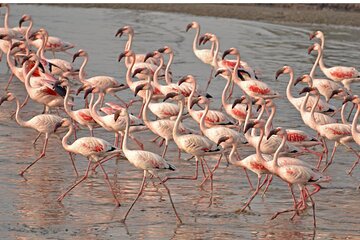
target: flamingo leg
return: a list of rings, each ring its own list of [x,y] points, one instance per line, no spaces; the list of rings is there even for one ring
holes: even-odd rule
[[[76,174],[76,176],[79,176],[75,163],[73,156],[71,152],[68,152],[68,153],[70,157],[70,159],[72,163],[72,165]]]
[[[180,160],[181,156],[181,150],[182,149],[178,148],[178,160]]]
[[[193,176],[179,176],[169,177],[165,177],[160,184],[164,183],[169,180],[173,179],[177,179],[192,180],[197,180],[198,176],[198,171],[199,161],[197,157],[196,159],[196,164],[195,175]]]
[[[90,134],[91,137],[94,137],[93,128],[89,126]]]
[[[109,180],[108,174],[106,172],[104,168],[101,163],[102,162],[99,162],[99,166],[100,166],[104,174],[104,177],[105,181],[107,184],[114,198],[116,203],[116,207],[120,207],[121,205],[119,201],[116,196],[115,192]]]
[[[205,89],[205,92],[207,92],[209,86],[212,80],[214,69],[214,67],[211,67],[210,75]]]
[[[158,138],[159,140],[160,136],[158,136],[156,137],[150,141],[153,142],[155,143],[157,140]]]
[[[66,191],[57,198],[57,201],[60,202],[64,199],[66,195],[78,185],[85,180],[88,177],[89,169],[90,171],[91,161],[89,160],[88,166],[84,175],[81,179],[74,184]]]
[[[14,73],[11,73],[8,81],[7,84],[4,89],[6,92],[8,90],[9,86],[11,83],[14,76]]]
[[[182,221],[178,214],[172,199],[171,195],[170,190],[164,182],[163,184],[163,180],[157,175],[154,175],[160,180],[160,184],[161,182],[163,186],[166,190],[168,194],[172,207],[176,216],[177,220],[179,224],[182,224]]]
[[[305,190],[308,195],[308,197],[309,197],[312,204],[313,214],[313,220],[314,228],[316,228],[316,222],[315,207],[315,202],[309,193],[308,189],[305,187]]]
[[[243,168],[244,171],[249,185],[252,191],[254,189],[252,183],[250,179],[246,168]]]
[[[147,172],[145,169],[144,172],[142,183],[140,187],[139,191],[135,199],[125,214],[122,220],[120,221],[123,223],[125,223],[127,217],[129,213],[135,204],[137,200],[138,200],[144,189],[145,184],[146,180]]]
[[[216,164],[212,170],[211,169],[212,174],[212,176],[218,167],[219,167],[223,154],[221,154]],[[206,182],[209,177],[209,176],[210,175],[206,176],[203,180],[200,185],[201,186]]]
[[[273,174],[272,176],[271,174],[268,180],[265,188],[262,194],[262,198],[263,198],[269,187],[272,182],[273,178]]]
[[[140,150],[144,150],[144,146],[138,139],[131,135],[129,135],[129,139],[130,138],[142,149]]]
[[[124,101],[118,96],[114,93],[110,92],[110,96],[111,95],[119,100],[124,106],[126,108],[127,105],[125,101]]]
[[[22,176],[23,176],[26,171],[31,167],[38,161],[45,156],[45,154],[48,142],[48,134],[46,134],[45,137],[43,149],[39,157],[29,165],[23,170],[18,174]]]
[[[344,143],[343,144],[344,146],[354,153],[357,157],[357,159],[353,164],[351,168],[347,173],[349,175],[353,174],[352,173],[352,172],[357,165],[360,161],[360,155],[350,146]]]
[[[347,121],[349,121],[352,113],[356,105],[354,102],[347,118]]]
[[[119,133],[116,132],[115,134],[115,138],[113,146],[114,145],[116,147],[118,147],[119,141]]]
[[[339,144],[340,143],[336,142],[335,141],[332,153],[329,161],[326,165],[324,169],[321,171],[323,172],[331,165],[334,157],[334,155],[336,151],[337,147]]]
[[[164,158],[168,147],[168,146],[167,142],[164,147],[163,153],[162,154],[162,158]]]
[[[143,101],[138,115],[138,118],[142,118],[142,112],[144,107],[144,103]]]
[[[42,134],[40,131],[39,133],[32,143],[34,145],[35,145],[37,141],[40,137]]]
[[[258,178],[256,190],[255,190],[249,199],[246,203],[242,208],[235,211],[236,213],[240,213],[244,211],[250,204],[251,202],[255,197],[258,193],[261,187],[260,186],[261,181],[262,177],[261,175],[258,175]],[[265,180],[267,180],[266,177]]]

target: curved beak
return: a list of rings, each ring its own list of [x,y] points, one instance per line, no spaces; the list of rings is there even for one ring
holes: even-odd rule
[[[354,100],[354,96],[350,95],[346,97],[342,103],[343,104],[344,104],[350,101]]]
[[[143,84],[141,84],[136,87],[134,92],[134,96],[137,96],[138,92],[142,90],[143,90],[143,88],[148,84],[145,83]]]
[[[276,80],[278,79],[279,75],[283,74],[284,70],[284,68],[282,68],[277,71],[275,76]]]
[[[121,28],[116,32],[115,37],[121,37],[123,33],[124,29],[125,28]]]
[[[0,98],[0,105],[4,102],[8,100],[8,96],[7,95]]]
[[[308,49],[308,54],[310,54],[314,48],[314,45],[311,45]]]
[[[89,94],[92,93],[93,89],[94,91],[94,87],[89,87],[88,89],[87,87],[84,93],[84,99],[86,99]]]
[[[255,123],[253,122],[249,122],[245,127],[244,133],[248,132],[247,131],[255,126]]]
[[[262,105],[258,105],[257,110],[255,111],[259,112],[259,111],[262,107]]]
[[[117,110],[114,114],[114,121],[116,122],[120,115],[121,110]]]
[[[119,63],[122,59],[122,58],[126,56],[126,53],[125,52],[121,53],[118,57],[118,61]]]
[[[224,59],[227,55],[231,53],[231,50],[229,49],[225,51],[224,52],[222,56],[222,59]]]
[[[147,53],[144,59],[144,62],[149,58],[154,56],[156,54],[153,52],[149,53]]]
[[[56,122],[54,129],[54,134],[57,130],[57,129],[61,127],[62,126],[62,122],[58,122],[57,124]]]
[[[304,76],[301,76],[299,77],[295,80],[294,85],[295,86],[304,79]]]
[[[339,89],[335,89],[337,90],[333,90],[330,96],[331,99],[333,96],[338,94],[342,92],[344,90]]]
[[[311,87],[306,87],[302,89],[299,93],[300,96],[301,94],[309,92],[313,90]]]
[[[73,63],[78,56],[79,58],[80,53],[78,52],[74,54],[73,57],[72,61]]]
[[[174,92],[171,92],[167,94],[163,100],[164,103],[167,99],[172,98],[178,95],[178,94]]]
[[[205,97],[207,98],[211,98],[209,99],[213,98],[212,95],[211,95],[208,93],[206,93]]]
[[[19,21],[19,28],[21,28],[23,22],[25,22],[25,19],[23,18],[22,17]]]
[[[139,73],[140,73],[147,68],[137,68],[136,70],[135,68],[133,75],[132,73],[132,77],[134,77]]]
[[[214,77],[216,77],[220,74],[221,74],[226,70],[222,69],[218,69],[216,72]]]
[[[314,33],[310,33],[309,38],[309,40],[312,40],[315,36],[315,34]]]
[[[18,47],[23,43],[21,42],[17,42],[13,43],[10,49],[10,51],[17,47]]]
[[[217,143],[217,147],[218,146],[223,142],[227,141],[230,137],[226,136],[222,136],[224,137],[219,138]]]
[[[188,32],[189,29],[192,28],[192,23],[189,23],[186,28],[186,32]]]
[[[241,104],[243,100],[242,98],[239,98],[235,99],[232,105],[232,110],[237,104]]]
[[[200,37],[199,40],[199,45],[204,44],[210,39],[207,35],[204,35]]]
[[[45,73],[45,69],[41,62],[39,62],[39,67],[43,73]]]
[[[186,80],[190,77],[187,76],[182,77],[178,82],[179,87],[182,83],[186,82]]]
[[[85,86],[83,85],[79,87],[76,92],[76,95],[80,95],[78,94],[85,89]]]
[[[166,49],[164,48],[159,48],[157,51],[161,53],[164,53]]]
[[[276,135],[278,131],[278,129],[272,129],[267,136],[267,140],[271,138],[270,137],[273,135]]]
[[[31,56],[25,56],[24,58],[23,56],[22,65],[31,58],[29,57]]]
[[[199,102],[199,98],[195,99],[193,99],[190,105],[190,109],[197,103]]]

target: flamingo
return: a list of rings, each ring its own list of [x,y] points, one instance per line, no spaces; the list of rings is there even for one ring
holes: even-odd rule
[[[105,158],[110,159],[121,153],[121,151],[112,145],[108,142],[100,138],[92,137],[85,137],[79,138],[71,144],[67,143],[69,138],[72,134],[74,129],[69,119],[62,119],[53,126],[53,132],[56,132],[59,127],[68,127],[69,129],[65,136],[63,137],[62,141],[62,145],[64,149],[70,153],[79,154],[86,157],[88,160],[88,166],[86,171],[83,177],[75,183],[69,187],[70,188],[58,197],[57,201],[61,202],[69,192],[86,179],[87,179],[90,168],[92,162],[99,163],[100,166],[104,174],[104,178],[110,189],[115,200],[117,208],[120,204],[108,178],[108,176],[100,161]]]
[[[170,190],[159,176],[158,177],[157,171],[163,169],[168,170],[175,171],[175,166],[169,162],[159,155],[149,151],[139,150],[130,150],[128,147],[128,141],[130,122],[129,115],[126,109],[122,109],[119,114],[119,116],[125,117],[126,121],[126,127],[124,139],[122,145],[123,152],[128,161],[136,167],[144,171],[143,180],[139,191],[135,199],[123,217],[122,222],[125,222],[128,215],[131,210],[142,193],[146,183],[147,173],[149,173],[159,179],[159,180],[167,191],[171,204],[177,219],[178,223],[183,223],[177,212],[172,199],[171,195]]]
[[[319,65],[321,70],[326,76],[328,78],[332,80],[337,82],[341,82],[348,91],[351,91],[350,85],[353,81],[354,82],[360,81],[360,73],[353,67],[338,66],[327,68],[323,62],[323,51],[318,43],[314,43],[314,44],[310,46],[308,50],[308,54],[309,54],[314,50],[318,51],[318,56],[320,56],[320,58]]]
[[[197,83],[196,84],[196,80],[192,75],[188,75],[186,76],[185,76],[179,80],[178,85],[182,85],[183,83],[187,82],[192,84],[192,91],[189,97],[188,96],[187,108],[188,112],[195,121],[199,123],[200,119],[204,112],[204,110],[196,111],[191,108],[192,104],[192,100],[195,94]],[[213,110],[209,110],[208,115],[206,119],[206,124],[209,126],[216,124],[232,124],[230,119],[223,113],[219,111]]]
[[[234,82],[235,83],[241,88],[243,92],[252,97],[260,97],[265,99],[272,98],[276,98],[280,97],[279,93],[270,88],[271,87],[267,84],[263,82],[256,79],[251,79],[244,81],[244,79],[239,78],[238,73],[238,68],[239,70],[241,60],[239,51],[235,48],[231,48],[224,52],[223,57],[222,55],[223,60],[228,54],[237,56],[236,57],[236,63],[234,68],[232,78]]]
[[[320,134],[320,136],[324,137],[335,142],[334,145],[332,153],[329,161],[325,167],[322,171],[324,172],[331,164],[332,162],[337,148],[340,144],[345,146],[346,148],[350,150],[359,158],[360,156],[352,147],[348,145],[348,143],[354,141],[354,140],[351,135],[351,128],[349,125],[341,123],[332,123],[321,125],[317,123],[315,119],[312,110],[311,115],[310,122],[315,126],[315,130]],[[320,97],[319,93],[317,89],[313,87],[313,88],[308,87],[304,89],[301,91],[306,92],[314,92],[317,97],[317,100],[316,105]],[[351,174],[350,170],[347,174]]]
[[[286,94],[289,101],[299,112],[301,104],[304,101],[305,97],[302,97],[296,98],[292,95],[291,91],[293,86],[295,82],[294,77],[294,72],[291,66],[284,66],[276,72],[276,80],[281,75],[285,73],[290,75],[290,77],[288,85],[286,90]],[[327,102],[321,100],[317,106],[316,109],[317,112],[329,113],[333,113],[336,111],[336,107],[327,103]],[[309,110],[311,109],[315,102],[315,97],[312,96],[311,95],[306,104],[306,109]]]
[[[23,127],[31,128],[37,131],[38,134],[33,143],[34,144],[39,137],[43,134],[45,134],[43,147],[42,151],[38,157],[29,165],[19,173],[21,176],[37,162],[45,156],[49,137],[54,133],[53,130],[56,125],[62,121],[62,118],[56,115],[50,114],[41,114],[34,117],[27,121],[23,120],[20,116],[19,111],[20,113],[20,103],[17,97],[12,93],[8,93],[0,99],[0,105],[5,101],[11,101],[15,100],[17,105],[16,113],[15,118],[18,124]],[[71,158],[74,169],[77,175],[78,174],[72,157],[70,153],[70,158]]]

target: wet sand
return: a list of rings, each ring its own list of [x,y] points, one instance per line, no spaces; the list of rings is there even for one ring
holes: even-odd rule
[[[298,23],[321,24],[356,26],[360,26],[360,4],[76,4],[77,7],[102,8],[110,8],[115,9],[119,8],[128,9],[181,13],[190,14],[198,16],[208,16],[249,20],[277,23]],[[74,6],[74,4],[59,4],[57,5],[69,7]]]

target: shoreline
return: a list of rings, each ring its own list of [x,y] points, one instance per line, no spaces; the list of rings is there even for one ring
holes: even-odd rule
[[[140,10],[164,12],[170,12],[188,14],[198,16],[208,16],[226,18],[231,18],[245,20],[259,21],[272,23],[289,24],[299,23],[316,24],[339,25],[360,27],[360,4],[155,4],[119,4],[108,3],[104,4],[45,4],[50,5],[65,7],[103,8]]]

